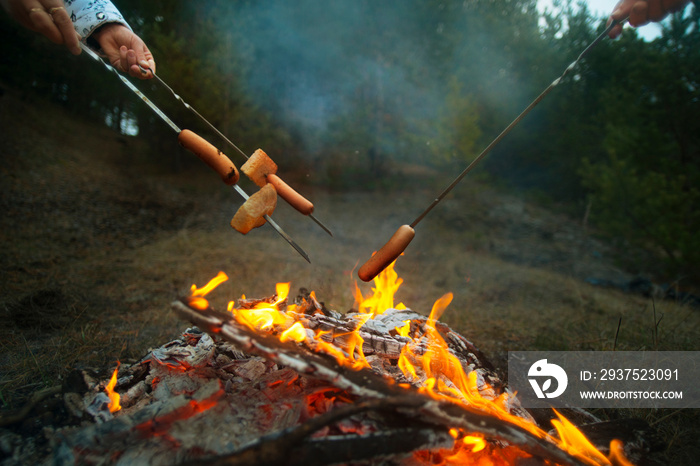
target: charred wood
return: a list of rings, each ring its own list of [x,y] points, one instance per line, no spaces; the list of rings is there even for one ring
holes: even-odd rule
[[[412,413],[421,420],[447,427],[463,428],[468,431],[483,433],[487,438],[504,441],[520,448],[536,457],[564,465],[580,465],[584,464],[547,441],[536,437],[518,426],[462,405],[434,400],[419,393],[416,389],[399,387],[394,380],[376,374],[367,370],[357,371],[340,366],[329,356],[300,350],[300,345],[289,342],[282,342],[274,336],[255,333],[232,322],[230,316],[211,309],[204,311],[194,310],[179,300],[172,303],[173,310],[181,317],[196,325],[212,335],[229,341],[247,353],[257,355],[293,369],[300,373],[321,379],[358,397],[383,398],[385,403],[398,403],[404,411],[408,405]]]
[[[401,400],[390,400],[380,399],[362,401],[341,407],[314,418],[297,427],[262,437],[246,447],[232,454],[204,460],[198,460],[196,464],[223,466],[228,465],[276,465],[280,464],[314,466],[394,456],[403,456],[418,449],[433,448],[449,448],[453,441],[446,428],[433,426],[414,421],[412,427],[396,428],[360,435],[356,434],[335,436],[331,435],[318,438],[310,438],[314,432],[348,417],[368,411],[392,411],[403,405]],[[410,403],[404,407],[412,407]]]

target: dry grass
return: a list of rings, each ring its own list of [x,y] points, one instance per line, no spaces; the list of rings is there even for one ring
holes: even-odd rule
[[[169,302],[187,293],[191,283],[202,285],[222,269],[231,279],[214,293],[211,301],[219,307],[243,294],[252,297],[272,295],[275,283],[291,281],[292,289],[311,288],[328,306],[343,312],[353,307],[354,270],[402,224],[410,222],[436,194],[428,179],[423,188],[391,192],[333,193],[307,187],[305,193],[316,203],[316,215],[332,228],[336,237],[330,238],[314,224],[282,204],[273,216],[313,258],[310,266],[269,228],[260,228],[243,237],[227,226],[240,201],[205,168],[189,165],[186,172],[175,174],[148,147],[146,137],[122,139],[106,129],[68,117],[58,108],[25,104],[6,93],[0,113],[0,125],[9,128],[0,175],[4,213],[0,226],[0,271],[0,323],[5,332],[0,342],[0,404],[15,408],[35,389],[59,383],[74,368],[92,367],[106,373],[117,359],[127,362],[179,335],[186,325],[169,312]],[[449,198],[417,228],[417,236],[395,268],[405,281],[396,299],[426,315],[437,298],[452,291],[455,299],[442,318],[476,344],[503,370],[508,350],[698,350],[700,312],[682,305],[590,286],[583,280],[589,276],[616,279],[628,277],[612,265],[607,248],[589,237],[579,224],[472,182]],[[635,415],[656,422],[667,444],[684,446],[674,458],[690,457],[688,431],[698,432],[695,410],[679,412],[655,411],[601,413],[607,416]],[[372,284],[359,283],[363,292],[369,292]]]

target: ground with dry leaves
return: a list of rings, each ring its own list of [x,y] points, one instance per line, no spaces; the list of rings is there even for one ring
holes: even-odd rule
[[[310,185],[299,189],[316,204],[316,215],[334,231],[334,239],[286,205],[280,205],[273,217],[312,257],[310,266],[267,226],[242,236],[228,226],[241,200],[196,160],[175,171],[175,154],[164,154],[149,145],[147,134],[125,138],[101,126],[66,115],[59,106],[20,97],[7,89],[1,98],[0,123],[4,136],[0,174],[0,242],[0,323],[2,331],[0,362],[0,405],[6,409],[17,407],[38,388],[59,384],[72,368],[91,367],[106,373],[119,360],[127,363],[180,334],[188,326],[171,313],[169,303],[195,284],[202,285],[222,269],[231,279],[214,292],[210,301],[220,307],[242,295],[258,297],[274,294],[275,282],[291,282],[292,290],[302,287],[313,290],[327,306],[343,312],[353,307],[355,282],[367,294],[372,286],[358,281],[353,272],[404,223],[410,223],[435,196],[449,175],[425,171],[419,176],[406,172],[398,190],[367,192],[333,192]],[[558,214],[474,180],[467,180],[416,228],[417,236],[395,268],[405,281],[396,298],[418,312],[428,314],[433,302],[449,291],[455,298],[442,319],[471,340],[503,371],[508,350],[596,350],[623,349],[698,350],[699,311],[688,306],[588,285],[587,278],[627,282],[633,275],[616,267],[612,251],[591,233],[583,220]],[[666,442],[684,447],[672,457],[679,464],[700,455],[692,440],[698,422],[691,410],[680,412],[597,413],[604,416],[635,415],[658,421]],[[287,178],[291,183],[306,175],[313,181],[314,173],[297,173]]]

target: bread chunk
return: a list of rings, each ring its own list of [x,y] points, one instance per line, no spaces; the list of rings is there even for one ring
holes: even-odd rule
[[[251,157],[241,166],[241,170],[256,184],[261,187],[265,186],[267,183],[266,176],[270,174],[275,174],[278,168],[274,161],[261,149],[257,149]]]
[[[242,234],[246,234],[254,228],[262,226],[266,221],[263,215],[271,215],[276,207],[277,199],[277,193],[273,186],[268,184],[264,186],[257,192],[251,196],[238,210],[231,221],[231,226]]]

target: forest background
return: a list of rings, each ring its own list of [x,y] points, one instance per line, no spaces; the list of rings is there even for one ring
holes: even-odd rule
[[[334,190],[388,188],[402,182],[398,172],[407,167],[427,167],[455,175],[579,54],[604,27],[604,18],[594,18],[584,4],[557,2],[542,15],[535,0],[479,1],[416,0],[375,2],[367,0],[335,1],[319,7],[317,1],[151,1],[121,0],[118,5],[135,30],[146,40],[158,61],[158,73],[247,153],[264,146],[285,170],[309,168],[315,175],[308,181]],[[665,23],[659,38],[645,42],[629,27],[618,41],[605,40],[487,159],[482,174],[493,183],[581,213],[624,251],[625,267],[655,274],[655,279],[697,285],[700,254],[700,117],[700,35],[698,10],[692,4]],[[102,67],[87,65],[84,58],[47,52],[47,40],[19,29],[4,15],[1,39],[6,46],[0,69],[7,83],[50,98],[79,114],[100,120],[129,136],[147,136],[175,171],[187,168],[181,156],[172,157],[173,138],[165,126],[117,80],[106,79]],[[173,98],[158,101],[168,115],[181,115],[185,110]],[[149,95],[158,90],[154,82],[139,84]]]

